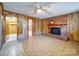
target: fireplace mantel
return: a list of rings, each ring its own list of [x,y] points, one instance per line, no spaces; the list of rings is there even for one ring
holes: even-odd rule
[[[68,24],[48,24],[48,26],[61,26],[66,25]]]

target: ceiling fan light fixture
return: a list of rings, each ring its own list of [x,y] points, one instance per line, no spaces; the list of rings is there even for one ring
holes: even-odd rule
[[[41,9],[37,9],[37,12],[40,13],[43,11]]]

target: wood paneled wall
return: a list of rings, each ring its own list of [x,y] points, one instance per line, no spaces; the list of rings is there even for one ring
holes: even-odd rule
[[[67,15],[62,15],[64,16],[61,16],[49,18],[49,22],[53,21],[53,24],[67,24]]]
[[[42,20],[37,18],[32,18],[32,27],[33,35],[38,35],[42,34]]]
[[[2,15],[3,11],[3,7],[1,3],[0,4],[0,15]]]
[[[77,12],[75,13],[69,14],[68,17],[68,24],[69,34],[69,38],[72,40],[79,41],[79,12]]]
[[[48,19],[44,19],[42,20],[43,22],[43,30],[42,28],[43,34],[48,34],[48,30],[49,32],[48,27]]]
[[[37,18],[39,18],[31,17],[31,16],[25,16],[25,15],[22,15],[20,16],[20,14],[16,14],[17,13],[9,12],[9,11],[4,11],[4,15],[6,17],[7,15],[16,14],[18,23],[19,22],[21,18],[21,22],[22,22],[22,18],[25,19],[25,21],[27,21],[27,34],[29,29],[28,29],[29,24],[28,24],[28,21],[29,19],[32,19],[32,31],[33,33],[32,33],[33,35],[39,35],[42,34],[42,27],[43,27],[43,23],[42,23],[42,20]],[[20,32],[22,32],[23,27],[18,29],[18,32],[20,34]],[[7,30],[9,30],[8,26],[6,26],[8,28]],[[20,16],[20,17],[19,16]],[[22,16],[23,16],[23,17]],[[26,19],[25,18],[26,18]]]
[[[60,16],[48,18],[47,19],[43,19],[43,32],[44,34],[48,34],[49,29],[48,31],[49,27],[48,25],[51,20],[53,20],[54,24],[66,24],[68,24],[63,26],[65,27],[61,26],[60,26],[62,29],[63,31],[61,32],[67,35],[67,36],[70,40],[79,41],[79,12],[74,12],[72,13]],[[58,25],[56,25],[56,26],[57,26]]]
[[[6,33],[4,34],[5,37],[7,35],[12,33],[17,33],[17,29],[16,29],[17,28],[17,15],[13,13],[7,12],[4,13],[4,18],[5,20],[4,20],[4,24],[6,25],[4,26],[4,32]],[[10,24],[10,23],[16,23],[16,24],[13,25],[13,24]],[[10,20],[15,20],[15,21],[10,21]],[[14,26],[14,28],[11,27]],[[15,18],[15,19],[12,19]],[[12,17],[14,17],[12,18]],[[14,29],[15,28],[15,29]]]
[[[0,5],[0,50],[4,42],[3,37],[3,26],[2,28],[3,24],[3,6],[1,2]]]

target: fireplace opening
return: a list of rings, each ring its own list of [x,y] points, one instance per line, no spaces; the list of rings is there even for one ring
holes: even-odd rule
[[[61,35],[61,28],[59,27],[52,27],[51,30],[51,32],[49,33],[57,35]]]

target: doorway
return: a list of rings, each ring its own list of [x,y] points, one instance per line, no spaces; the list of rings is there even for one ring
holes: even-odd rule
[[[12,15],[4,17],[6,18],[5,24],[6,22],[5,27],[5,33],[6,31],[5,36],[5,40],[6,42],[11,41],[17,40],[17,27],[18,23],[17,25],[18,21],[17,23],[17,17]]]
[[[29,27],[28,28],[28,36],[31,37],[32,35],[32,19],[29,19],[28,22]]]

